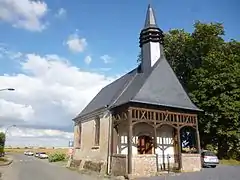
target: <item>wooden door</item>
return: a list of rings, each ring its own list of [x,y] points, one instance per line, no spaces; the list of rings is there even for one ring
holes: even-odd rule
[[[147,136],[139,136],[138,139],[138,153],[141,154],[152,154],[153,152],[152,153],[153,149],[153,142],[151,137]]]

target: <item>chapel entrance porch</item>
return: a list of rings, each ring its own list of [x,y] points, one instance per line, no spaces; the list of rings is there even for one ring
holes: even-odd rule
[[[157,109],[153,107],[150,108],[130,106],[132,107],[122,107],[115,111],[113,118],[112,148],[112,162],[117,161],[122,163],[122,166],[125,166],[125,174],[139,174],[143,175],[147,173],[155,173],[159,171],[178,169],[181,170],[187,170],[192,161],[197,165],[196,161],[200,163],[200,143],[197,126],[197,115],[193,113],[179,112],[170,111],[170,110]],[[195,130],[195,135],[194,146],[197,152],[184,154],[182,150],[181,130],[188,126],[191,127]],[[114,167],[112,165],[112,171],[114,171]]]

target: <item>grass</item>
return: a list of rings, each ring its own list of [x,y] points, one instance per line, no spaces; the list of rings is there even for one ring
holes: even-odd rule
[[[220,160],[220,164],[227,165],[236,165],[240,166],[240,161],[235,160],[231,159],[227,160]]]
[[[7,162],[8,160],[6,158],[0,157],[0,163]]]
[[[9,165],[7,164],[11,161],[6,157],[0,157],[0,166],[3,165]],[[1,180],[1,177],[0,179]]]
[[[32,151],[33,153],[40,152],[44,152],[48,154],[48,155],[54,153],[66,153],[67,155],[68,151],[68,148],[53,148],[55,149],[51,148],[27,148],[29,149],[21,148],[5,148],[5,152],[20,153],[24,153],[24,151]]]

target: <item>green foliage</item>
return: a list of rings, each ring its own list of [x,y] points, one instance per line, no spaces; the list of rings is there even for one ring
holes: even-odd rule
[[[66,154],[64,153],[52,153],[54,154],[50,154],[48,158],[49,162],[53,162],[64,161],[66,158]]]
[[[0,157],[0,162],[7,162],[8,160],[8,159]]]
[[[165,54],[180,81],[189,93],[194,103],[200,108],[204,110],[204,113],[199,116],[199,129],[203,148],[210,144],[218,149],[218,154],[220,158],[232,158],[236,159],[240,158],[240,85],[240,42],[235,41],[225,42],[223,38],[224,34],[224,28],[222,24],[217,23],[203,24],[205,23],[195,22],[193,33],[188,33],[183,30],[170,30],[165,36]]]
[[[175,29],[165,33],[164,44],[164,51],[165,55],[183,86],[189,94],[193,102],[205,112],[199,115],[199,130],[201,138],[201,142],[202,148],[211,147],[212,150],[217,149],[219,158],[234,159],[240,159],[240,75],[240,42],[233,40],[228,42],[224,41],[224,28],[222,24],[218,23],[202,23],[198,21],[194,25],[194,31],[191,33],[186,32],[182,29]],[[143,61],[140,53],[138,57],[138,62]]]
[[[207,150],[212,151],[210,152],[215,152],[216,151],[216,147],[215,147],[211,144],[207,144],[205,148]]]
[[[5,140],[5,134],[2,132],[0,132],[0,153],[3,153],[4,152]]]

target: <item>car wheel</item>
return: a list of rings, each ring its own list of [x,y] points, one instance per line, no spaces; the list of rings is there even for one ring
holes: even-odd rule
[[[215,168],[216,168],[216,165],[213,165],[210,167]]]

